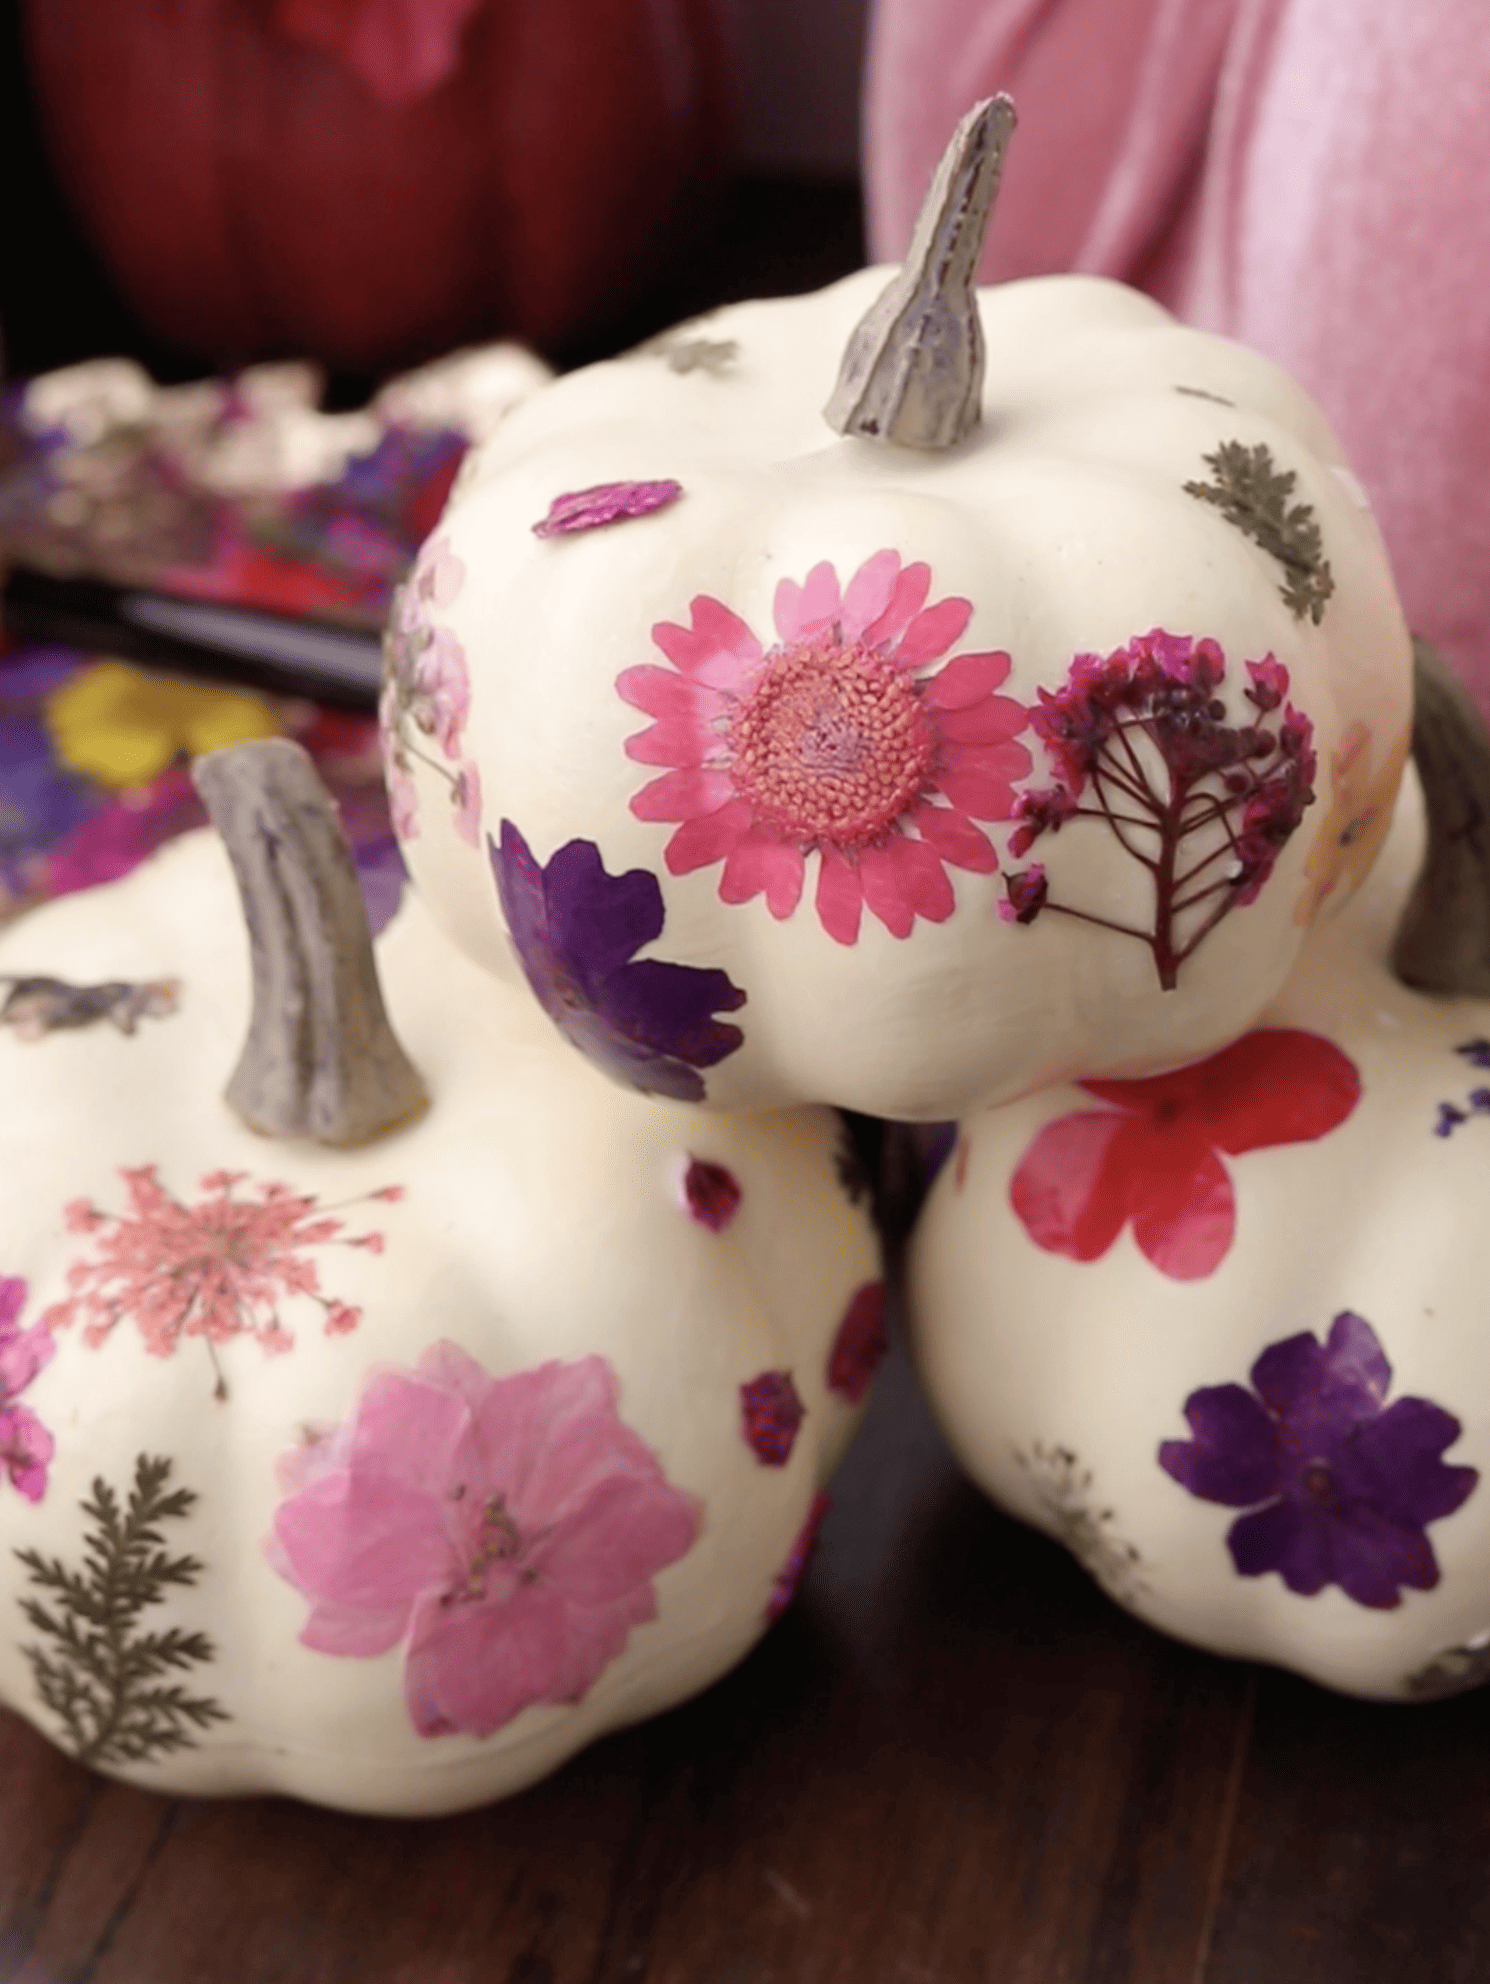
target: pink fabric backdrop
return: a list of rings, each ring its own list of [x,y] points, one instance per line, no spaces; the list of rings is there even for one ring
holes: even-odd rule
[[[1309,385],[1334,422],[1383,524],[1410,622],[1444,649],[1490,715],[1490,23],[1482,0],[876,0],[866,86],[865,164],[872,253],[897,259],[934,160],[957,118],[976,97],[1006,88],[1021,114],[983,272],[988,279],[1067,269],[1109,274],[1145,288],[1185,319],[1259,347]]]

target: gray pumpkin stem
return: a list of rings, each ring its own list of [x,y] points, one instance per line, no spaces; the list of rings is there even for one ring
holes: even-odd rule
[[[1423,866],[1399,925],[1392,956],[1393,969],[1402,983],[1437,995],[1490,997],[1490,736],[1469,693],[1446,663],[1424,639],[1413,637],[1415,701],[1411,749],[1425,797],[1429,841]]]
[[[333,804],[305,751],[287,739],[265,739],[232,746],[199,759],[192,767],[193,780],[228,851],[242,898],[251,949],[252,1011],[247,1042],[224,1097],[250,1128],[268,1135],[312,1139],[335,1147],[365,1143],[418,1115],[427,1104],[423,1085],[390,1028],[379,988],[366,914],[352,856]]]
[[[837,432],[928,450],[949,448],[974,430],[980,419],[985,350],[973,283],[1016,115],[1011,99],[1002,94],[976,104],[962,119],[940,162],[918,217],[903,267],[851,334],[834,391],[823,414]]]

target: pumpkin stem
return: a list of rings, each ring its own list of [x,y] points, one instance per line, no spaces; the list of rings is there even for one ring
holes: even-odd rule
[[[917,220],[904,266],[854,329],[824,418],[840,433],[929,450],[948,448],[964,438],[979,425],[985,348],[973,283],[1015,119],[1013,101],[1003,94],[979,102],[963,117],[941,159]]]
[[[422,1083],[390,1028],[379,988],[366,913],[351,853],[333,804],[305,751],[286,739],[244,742],[200,758],[192,767],[193,780],[227,849],[241,893],[251,952],[252,1010],[248,1038],[224,1099],[251,1128],[265,1134],[346,1146],[369,1141],[416,1116],[427,1105]]]
[[[1393,948],[1392,966],[1402,983],[1434,994],[1490,997],[1490,738],[1471,696],[1440,655],[1423,639],[1414,635],[1414,711],[1411,750],[1424,793],[1429,834],[1426,855],[1412,895],[1403,914]]]

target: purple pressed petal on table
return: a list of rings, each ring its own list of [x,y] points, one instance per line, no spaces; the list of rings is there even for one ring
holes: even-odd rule
[[[789,1371],[766,1371],[740,1386],[742,1435],[763,1466],[784,1466],[790,1457],[805,1411]]]
[[[552,502],[546,516],[531,527],[536,536],[543,538],[576,533],[651,514],[671,504],[682,494],[682,485],[674,480],[664,480],[606,483],[559,495]]]

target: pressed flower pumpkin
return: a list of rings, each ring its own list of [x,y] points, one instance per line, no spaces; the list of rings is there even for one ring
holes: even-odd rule
[[[1435,822],[1412,915],[1402,913],[1424,850],[1419,782],[1406,781],[1391,840],[1360,893],[1313,925],[1294,973],[1252,1031],[1198,1062],[1146,1080],[1095,1079],[968,1115],[913,1241],[910,1282],[917,1357],[930,1398],[967,1468],[1001,1503],[1065,1541],[1115,1597],[1158,1626],[1219,1650],[1270,1659],[1357,1694],[1420,1699],[1490,1678],[1490,1350],[1482,1320],[1490,1251],[1482,1209],[1490,1182],[1490,955],[1483,871],[1467,896],[1450,887],[1453,870],[1477,865],[1466,823],[1490,790],[1490,748],[1474,746],[1472,778],[1431,747],[1443,684],[1426,677],[1418,741]],[[1395,742],[1372,739],[1344,752],[1336,770],[1362,832],[1340,831],[1342,862],[1377,821],[1361,765],[1395,760]]]
[[[585,1039],[646,1075],[657,1100],[623,1091],[569,1050],[526,990],[493,986],[408,899],[379,942],[388,1006],[417,1078],[384,1027],[350,1034],[343,1009],[354,947],[339,922],[320,978],[315,921],[354,884],[345,848],[329,866],[301,863],[306,815],[330,834],[292,746],[276,740],[204,761],[197,774],[243,876],[263,857],[251,985],[231,871],[214,834],[187,835],[122,882],[35,911],[0,938],[0,974],[34,990],[35,1024],[0,1027],[0,1167],[10,1182],[0,1220],[0,1697],[80,1759],[153,1788],[191,1793],[276,1790],[374,1812],[454,1810],[527,1784],[595,1736],[699,1689],[743,1654],[787,1600],[823,1511],[821,1493],[885,1346],[882,1291],[865,1187],[832,1111],[718,1118],[682,1106],[732,1036],[708,1011],[740,1003],[721,976],[664,961],[627,962],[656,894],[579,857],[543,923],[542,880],[514,854],[514,890],[529,892],[532,969],[558,981],[577,900],[603,997],[586,1009]],[[244,764],[269,766],[270,785],[224,785]],[[355,1099],[369,1086],[386,1104],[381,1125]],[[250,1047],[221,1102],[246,1025]]]
[[[704,1100],[727,1106],[825,1100],[888,1116],[932,1118],[1077,1075],[1139,1075],[1219,1048],[1251,1023],[1292,966],[1338,825],[1319,794],[1343,755],[1363,774],[1359,738],[1396,738],[1408,716],[1409,648],[1377,529],[1323,417],[1302,392],[1253,353],[1180,327],[1154,304],[1112,283],[1072,277],[958,291],[994,142],[985,105],[953,144],[905,273],[869,270],[815,296],[728,308],[537,394],[468,463],[394,619],[383,727],[403,849],[434,915],[470,955],[498,973],[533,972],[532,876],[561,894],[583,848],[594,874],[652,878],[656,956],[736,986],[738,1042],[699,1074]],[[594,1050],[577,1015],[589,997],[580,971],[544,1001],[571,1039]],[[1373,760],[1389,806],[1395,771]]]

